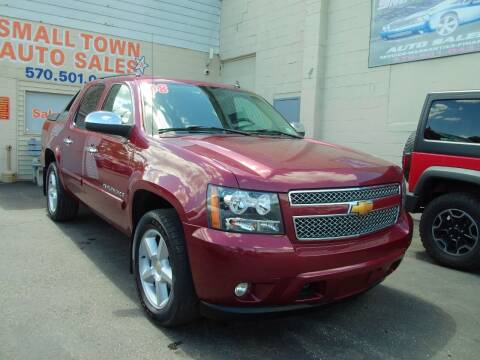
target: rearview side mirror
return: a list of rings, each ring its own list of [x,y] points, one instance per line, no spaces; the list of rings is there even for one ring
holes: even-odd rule
[[[305,136],[306,130],[305,132],[305,128],[303,124],[299,122],[291,122],[290,124],[295,130],[299,135],[304,136]]]
[[[57,121],[58,118],[60,114],[58,113],[50,113],[47,118],[47,121]]]
[[[133,124],[125,124],[120,116],[112,112],[104,111],[96,111],[88,114],[85,120],[85,126],[87,130],[103,133],[115,135],[119,135],[124,137],[128,137],[130,133],[133,128]]]

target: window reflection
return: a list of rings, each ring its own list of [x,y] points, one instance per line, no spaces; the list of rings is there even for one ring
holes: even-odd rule
[[[479,119],[480,109],[480,100],[469,100],[441,100],[433,101],[429,114],[426,128],[424,134],[425,139],[432,140],[472,143],[480,143],[480,123]]]
[[[126,84],[114,84],[110,90],[102,110],[114,112],[121,117],[122,123],[131,125],[134,123],[133,112],[133,104],[131,95],[130,90]]]

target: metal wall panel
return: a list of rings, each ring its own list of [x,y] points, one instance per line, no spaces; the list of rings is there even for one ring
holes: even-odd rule
[[[92,0],[17,0],[13,1],[7,0],[0,5],[0,14],[6,16],[84,30],[144,41],[152,41],[156,43],[207,52],[212,48],[218,54],[219,46],[220,0],[105,0],[100,2]]]
[[[243,88],[251,91],[255,91],[256,65],[256,54],[251,54],[244,57],[223,62],[221,66],[221,82],[232,85],[237,83]]]

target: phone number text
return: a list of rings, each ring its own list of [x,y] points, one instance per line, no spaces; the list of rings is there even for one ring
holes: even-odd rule
[[[32,67],[25,67],[25,74],[26,78],[33,79],[52,81],[56,82],[78,84],[83,84],[96,79],[97,77],[92,74],[87,74],[74,72],[70,72],[61,70],[57,72],[57,71],[46,68]]]

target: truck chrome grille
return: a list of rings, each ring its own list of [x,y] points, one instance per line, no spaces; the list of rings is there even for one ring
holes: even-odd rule
[[[313,190],[293,191],[289,192],[289,196],[290,204],[294,206],[307,206],[327,204],[343,203],[347,203],[355,201],[368,200],[372,200],[396,195],[400,194],[400,184],[390,184],[385,185],[357,188],[338,189],[320,190]]]
[[[395,224],[397,220],[399,212],[399,206],[386,208],[375,210],[365,216],[361,216],[350,214],[330,215],[294,217],[294,223],[296,234],[298,240],[323,240],[345,238],[363,235],[379,231]]]

